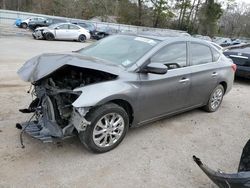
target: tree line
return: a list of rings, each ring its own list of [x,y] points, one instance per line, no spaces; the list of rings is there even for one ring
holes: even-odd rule
[[[242,3],[238,3],[233,0],[228,0],[219,2],[218,0],[0,0],[0,8],[5,9],[31,12],[52,15],[69,17],[83,19],[90,19],[97,16],[103,21],[109,21],[108,18],[112,17],[119,23],[143,26],[184,30],[192,34],[196,34],[207,35],[212,37],[216,35],[221,35],[231,37],[237,37],[241,36],[250,37],[250,10],[249,5]]]

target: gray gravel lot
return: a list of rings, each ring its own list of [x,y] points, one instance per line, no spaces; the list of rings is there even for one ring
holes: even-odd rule
[[[207,113],[198,109],[138,128],[130,130],[122,143],[115,149],[108,153],[96,155],[89,152],[83,147],[77,137],[65,140],[61,143],[44,144],[24,134],[25,149],[20,148],[19,135],[20,131],[15,128],[15,123],[29,118],[18,112],[18,108],[24,108],[32,98],[26,92],[29,88],[29,84],[20,80],[16,74],[17,69],[28,59],[43,52],[73,51],[87,45],[87,43],[51,41],[37,41],[27,37],[0,37],[0,97],[1,101],[0,118],[0,187],[79,187],[90,188],[94,187],[111,188],[115,187],[124,188],[156,187],[177,188],[210,188],[215,187],[196,165],[192,160],[192,155],[195,154],[211,167],[215,169],[219,168],[228,172],[236,172],[240,158],[241,152],[244,145],[250,137],[250,81],[237,79],[231,92],[226,96],[220,109],[214,113]]]

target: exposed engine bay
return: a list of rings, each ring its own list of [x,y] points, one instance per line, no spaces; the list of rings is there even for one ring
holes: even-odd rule
[[[21,124],[17,124],[17,128],[20,128],[32,136],[41,140],[45,142],[49,142],[54,137],[58,138],[62,138],[74,135],[74,130],[83,131],[89,123],[84,117],[88,109],[84,112],[80,112],[72,106],[72,103],[80,96],[81,92],[77,91],[72,91],[76,88],[83,87],[87,85],[101,82],[115,79],[117,76],[105,72],[84,68],[68,65],[66,65],[38,81],[32,83],[33,89],[31,93],[35,98],[31,103],[27,109],[21,109],[20,111],[24,113],[34,113],[30,121]]]

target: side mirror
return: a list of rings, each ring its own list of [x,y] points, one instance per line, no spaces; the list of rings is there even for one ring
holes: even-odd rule
[[[157,74],[166,74],[168,70],[168,67],[161,63],[150,63],[145,67],[143,72]]]
[[[58,30],[60,28],[56,27],[55,30]]]

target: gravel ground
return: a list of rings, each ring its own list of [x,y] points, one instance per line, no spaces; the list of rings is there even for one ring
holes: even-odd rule
[[[207,113],[198,109],[138,128],[130,130],[122,143],[116,149],[104,154],[93,154],[87,151],[76,137],[57,143],[44,144],[24,134],[25,150],[20,147],[19,137],[20,131],[15,128],[15,123],[25,120],[29,117],[19,113],[17,109],[26,107],[32,98],[26,92],[29,88],[29,84],[20,80],[16,74],[19,67],[28,59],[41,53],[48,52],[71,51],[87,45],[87,43],[50,41],[36,41],[29,37],[0,37],[0,97],[1,101],[0,120],[0,187],[79,187],[90,188],[95,187],[110,188],[114,187],[125,188],[155,187],[174,188],[211,188],[215,187],[211,182],[192,161],[192,155],[196,154],[207,164],[214,169],[218,168],[228,172],[236,172],[242,149],[249,137],[250,129],[249,123],[250,117],[250,81],[244,80],[236,80],[233,89],[225,98],[220,109],[214,113]]]

